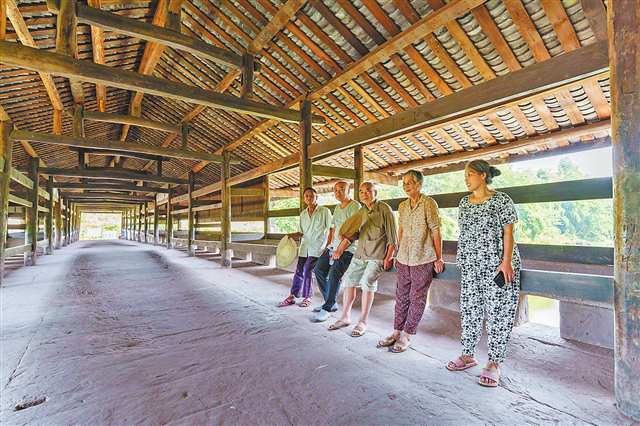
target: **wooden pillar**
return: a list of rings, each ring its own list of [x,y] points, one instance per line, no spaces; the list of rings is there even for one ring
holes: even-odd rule
[[[148,243],[148,213],[148,204],[146,201],[144,204],[144,242],[147,243]]]
[[[360,185],[363,181],[364,173],[364,162],[362,146],[356,146],[354,149],[354,166],[355,170],[354,189],[354,198],[356,201],[360,201],[359,194],[359,189]]]
[[[5,40],[6,38],[6,30],[7,12],[6,14],[7,1],[5,0],[0,0],[0,40]]]
[[[65,199],[64,202],[65,207],[64,226],[64,241],[63,245],[65,246],[69,244],[70,244],[69,230],[70,230],[70,201]]]
[[[33,183],[33,187],[30,192],[29,202],[31,200],[32,205],[28,213],[28,222],[27,227],[28,243],[30,246],[29,252],[25,254],[25,265],[32,266],[36,264],[39,223],[38,219],[39,183],[39,158],[35,157],[31,157],[29,160],[29,176]]]
[[[142,242],[142,234],[141,236],[142,230],[142,205],[138,203],[137,208],[137,224],[138,222],[137,231],[137,235],[136,239],[138,242]]]
[[[58,190],[57,197],[57,201],[55,204],[55,223],[56,235],[55,248],[59,250],[62,246],[62,229],[63,225],[62,220],[62,198]]]
[[[162,160],[157,160],[156,165],[156,172],[157,176],[162,176]]]
[[[79,241],[81,222],[81,214],[80,210],[79,205],[74,205],[75,224],[74,241]]]
[[[223,160],[221,164],[221,197],[222,201],[221,216],[221,244],[220,242],[222,261],[222,266],[228,268],[232,267],[232,251],[230,247],[231,239],[231,188],[229,185],[230,172],[229,157],[229,152],[225,150],[223,152]]]
[[[254,70],[254,56],[248,53],[243,54],[242,79],[241,97],[247,99],[251,97],[253,92]]]
[[[263,213],[264,223],[263,234],[264,234],[263,238],[266,239],[269,233],[269,217],[268,217],[270,201],[269,182],[269,175],[265,175],[263,183],[264,195]]]
[[[304,189],[312,185],[312,168],[308,150],[312,140],[311,101],[305,100],[300,103],[301,120],[300,125],[300,144],[299,148],[300,156],[300,186],[300,202],[299,207],[301,211],[304,207],[304,201],[303,199]]]
[[[637,73],[640,68],[640,11],[637,0],[617,0],[608,3],[608,19],[612,109],[613,195],[614,215],[614,265],[615,357],[615,393],[617,405],[624,414],[640,421],[640,190],[640,80]]]
[[[9,136],[13,128],[12,121],[0,121],[0,154],[3,164],[0,170],[0,285],[2,284],[4,269],[4,252],[7,238],[8,224],[8,201],[10,189],[10,175],[12,159],[12,142]]]
[[[181,127],[181,147],[182,151],[187,149],[188,141],[188,137],[190,129],[190,127],[188,124],[184,123]]]
[[[158,212],[159,207],[157,201],[157,195],[156,193],[155,198],[153,205],[154,210],[153,217],[153,244],[158,246],[159,242],[159,210]]]
[[[47,212],[46,221],[46,236],[48,243],[46,253],[51,254],[53,253],[54,245],[53,227],[54,213],[54,200],[53,181],[53,177],[49,175],[47,186],[48,196],[49,194],[48,207],[49,211]]]
[[[132,211],[131,209],[127,209],[126,213],[127,217],[127,229],[126,238],[127,240],[131,240],[132,234],[133,221],[132,220]]]
[[[173,229],[172,206],[172,191],[170,191],[168,195],[167,205],[166,210],[166,226],[165,232],[167,248],[170,249],[172,248],[172,235]]]
[[[190,170],[188,177],[188,217],[187,240],[187,252],[189,256],[194,256],[193,246],[194,234],[195,236],[194,229],[193,204],[193,195],[195,180],[194,172]]]

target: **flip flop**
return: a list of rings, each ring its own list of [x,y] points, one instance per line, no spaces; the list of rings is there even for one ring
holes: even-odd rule
[[[299,307],[304,308],[311,306],[311,299],[309,298],[304,298],[302,302],[299,305]]]
[[[397,339],[390,336],[378,341],[377,346],[377,348],[383,348],[393,346],[396,342]]]
[[[410,341],[405,341],[407,342],[403,344],[399,342],[396,342],[390,349],[391,352],[396,353],[401,353],[406,351],[411,345]]]
[[[329,326],[328,329],[328,330],[333,331],[346,327],[350,325],[350,322],[346,322],[341,320],[339,320]]]
[[[497,387],[499,383],[500,375],[499,369],[495,370],[491,370],[483,368],[480,375],[480,378],[478,383],[482,386],[487,387]],[[482,379],[489,380],[489,382],[483,382]]]
[[[462,371],[473,367],[479,364],[475,358],[474,360],[470,362],[466,362],[461,358],[463,357],[458,357],[457,359],[449,362],[446,366],[446,368],[450,371]]]
[[[288,297],[287,297],[276,306],[279,307],[283,307],[290,306],[295,304],[295,299]]]
[[[351,336],[354,337],[360,337],[364,335],[366,331],[366,326],[361,323],[358,323],[354,328],[351,333]]]

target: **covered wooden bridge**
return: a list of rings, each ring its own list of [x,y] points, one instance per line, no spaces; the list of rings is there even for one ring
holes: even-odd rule
[[[158,423],[311,424],[384,424],[393,423],[473,424],[499,423],[628,424],[640,419],[640,49],[640,2],[634,0],[159,0],[0,0],[0,276],[2,303],[2,396],[0,418],[3,423],[96,424]],[[525,300],[499,397],[478,388],[473,373],[453,376],[441,367],[458,350],[455,305],[458,273],[453,262],[434,285],[419,337],[407,357],[395,357],[375,350],[375,334],[389,330],[392,298],[377,300],[377,325],[359,341],[310,323],[304,311],[274,311],[273,303],[285,293],[290,273],[273,268],[277,233],[270,232],[270,218],[298,216],[299,208],[273,209],[274,199],[299,198],[303,187],[329,188],[336,179],[397,185],[401,174],[410,168],[438,174],[461,169],[466,161],[481,158],[500,164],[613,146],[613,177],[503,189],[518,203],[613,199],[615,222],[614,249],[523,244],[523,292],[560,300],[560,334],[550,335],[527,323]],[[78,242],[83,212],[118,212],[122,218],[121,241]],[[441,208],[455,207],[463,193],[434,195]],[[231,231],[238,222],[253,223],[252,233]],[[445,251],[451,263],[456,241],[446,241]],[[393,292],[391,275],[386,278],[388,295]],[[395,210],[401,200],[387,200]]]

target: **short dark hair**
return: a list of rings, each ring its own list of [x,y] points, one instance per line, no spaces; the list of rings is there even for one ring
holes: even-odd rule
[[[495,167],[490,165],[487,161],[483,160],[474,160],[467,163],[467,167],[471,168],[473,170],[478,173],[485,173],[485,183],[490,184],[494,177],[501,175],[501,171]]]
[[[417,170],[413,169],[404,173],[402,177],[408,176],[412,176],[415,180],[418,183],[423,184],[424,177],[422,172],[421,172]]]
[[[307,187],[303,190],[303,194],[307,192],[307,191],[311,191],[312,192],[316,195],[318,195],[317,191],[312,187]]]

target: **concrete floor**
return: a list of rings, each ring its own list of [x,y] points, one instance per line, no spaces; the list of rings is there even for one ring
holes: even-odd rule
[[[293,307],[278,310],[273,306],[287,294],[290,274],[245,262],[230,270],[222,269],[215,261],[187,257],[184,253],[125,241],[80,242],[39,259],[39,265],[10,272],[0,293],[2,305],[1,344],[2,348],[0,424],[232,424],[245,425],[268,424],[458,424],[632,424],[616,412],[612,395],[612,352],[561,340],[555,329],[528,324],[514,331],[501,388],[487,390],[477,384],[478,367],[463,373],[449,373],[443,365],[460,351],[454,328],[457,318],[428,312],[411,351],[398,355],[375,348],[376,341],[391,330],[393,301],[390,297],[377,298],[370,330],[362,338],[351,338],[346,330],[328,332],[325,324],[310,323],[310,310]],[[478,358],[486,360],[486,349],[479,349]]]

